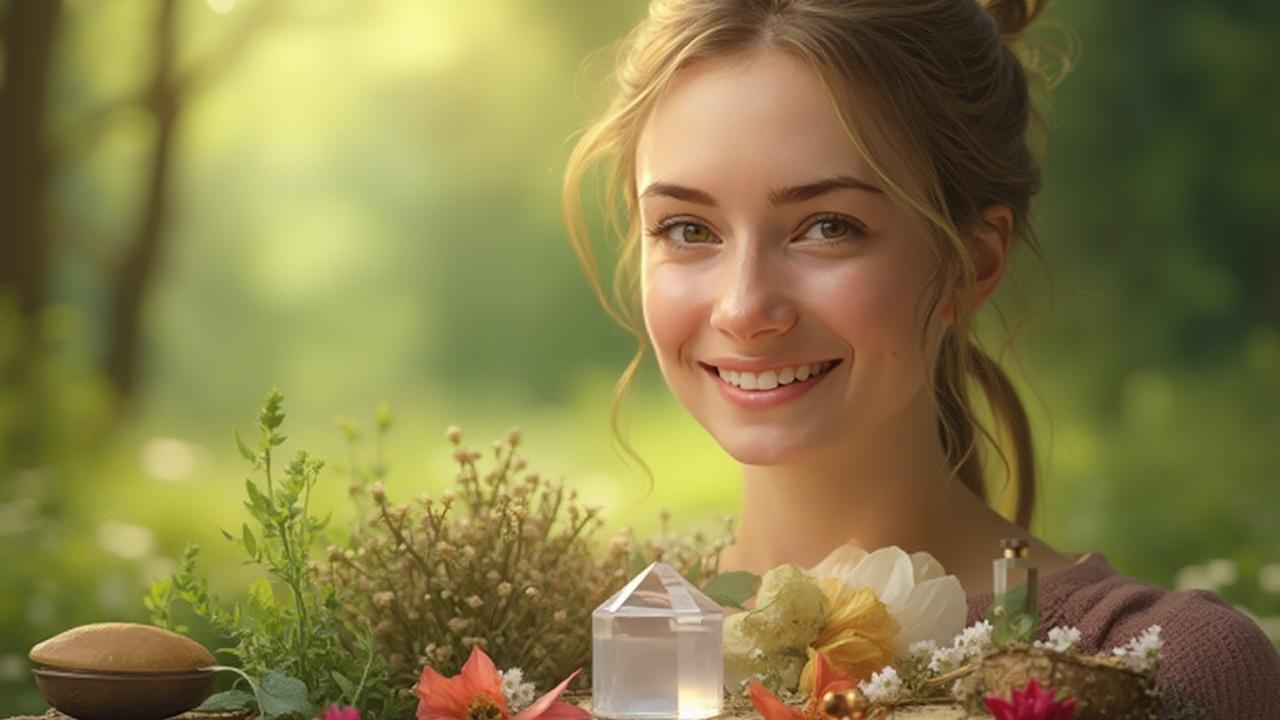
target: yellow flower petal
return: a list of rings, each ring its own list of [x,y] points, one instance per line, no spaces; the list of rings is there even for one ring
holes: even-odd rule
[[[812,647],[827,655],[833,666],[859,680],[869,679],[871,675],[892,662],[894,642],[899,627],[883,602],[868,588],[850,588],[835,577],[818,581],[829,603],[826,621]],[[805,688],[813,684],[814,663],[810,660],[801,673],[800,687]]]

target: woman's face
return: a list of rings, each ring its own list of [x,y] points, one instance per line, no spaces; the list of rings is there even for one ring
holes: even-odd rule
[[[936,259],[906,211],[888,198],[846,135],[818,75],[793,57],[772,51],[751,58],[698,63],[680,71],[645,125],[637,148],[636,167],[641,218],[646,232],[642,245],[642,287],[645,324],[664,378],[680,401],[734,458],[749,465],[795,463],[856,437],[877,437],[877,428],[895,419],[919,393],[928,392],[931,356],[941,326],[935,321],[922,348]]]

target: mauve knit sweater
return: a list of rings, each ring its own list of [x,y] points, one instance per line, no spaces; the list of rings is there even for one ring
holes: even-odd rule
[[[1152,625],[1159,625],[1164,643],[1156,681],[1164,695],[1189,701],[1201,709],[1208,720],[1280,720],[1280,654],[1254,621],[1207,590],[1171,591],[1117,573],[1100,553],[1089,553],[1070,566],[1044,575],[1040,580],[1041,640],[1047,639],[1048,630],[1056,626],[1075,626],[1082,635],[1076,649],[1083,653],[1095,653],[1123,645]],[[968,596],[968,625],[983,619],[993,597],[989,593]]]

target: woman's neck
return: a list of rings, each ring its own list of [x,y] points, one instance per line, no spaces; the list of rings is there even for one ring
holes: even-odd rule
[[[721,557],[721,570],[745,570],[759,574],[786,562],[811,567],[840,545],[850,541],[868,550],[895,545],[909,552],[927,551],[960,580],[968,593],[989,591],[991,562],[1001,537],[1033,537],[995,512],[957,477],[950,480],[944,451],[937,440],[936,417],[928,403],[916,401],[874,435],[851,439],[823,456],[811,456],[806,463],[778,466],[743,466],[744,493],[735,542]],[[1037,554],[1050,564],[1056,563],[1052,549],[1035,540]]]

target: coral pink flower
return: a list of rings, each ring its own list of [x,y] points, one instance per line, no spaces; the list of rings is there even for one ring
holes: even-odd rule
[[[503,695],[501,675],[492,661],[479,647],[474,647],[460,674],[451,678],[446,678],[430,667],[425,667],[414,690],[420,699],[417,714],[418,720],[590,720],[590,714],[580,707],[556,700],[580,670],[573,673],[552,690],[541,697],[528,707],[513,716]]]
[[[1013,690],[1011,701],[990,693],[985,699],[986,706],[996,720],[1070,720],[1075,716],[1076,700],[1069,698],[1059,700],[1055,699],[1055,690],[1051,688],[1042,689],[1035,678],[1031,678],[1023,690]]]
[[[319,720],[360,720],[360,712],[354,707],[350,707],[342,708],[336,704],[329,706]]]
[[[830,664],[826,654],[810,650],[811,660],[815,661],[814,685],[810,690],[810,699],[803,709],[787,705],[757,682],[753,682],[748,686],[749,699],[758,712],[767,720],[824,720],[825,716],[821,709],[822,698],[828,692],[841,692],[857,686],[856,682],[851,678],[841,673]]]

